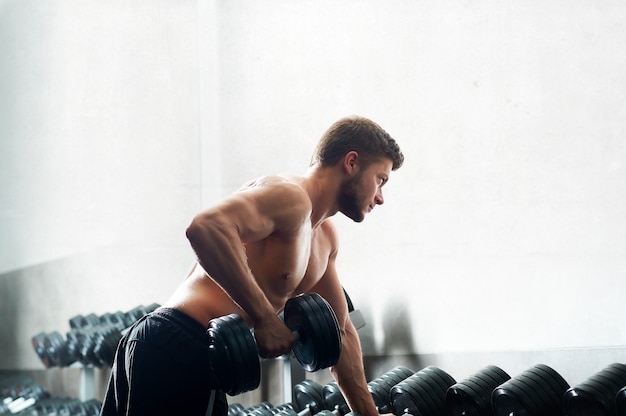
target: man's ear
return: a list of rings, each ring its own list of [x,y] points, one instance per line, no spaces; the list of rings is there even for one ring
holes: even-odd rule
[[[350,151],[344,156],[343,163],[343,168],[346,173],[350,175],[356,173],[359,168],[359,154],[355,151]]]

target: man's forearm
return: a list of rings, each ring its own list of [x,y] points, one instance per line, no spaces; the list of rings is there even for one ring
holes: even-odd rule
[[[374,416],[378,415],[376,407],[371,394],[367,388],[367,384],[364,372],[360,342],[356,330],[350,322],[342,338],[342,351],[339,362],[335,366],[331,368],[331,372],[338,384],[351,410],[359,413],[364,416]]]

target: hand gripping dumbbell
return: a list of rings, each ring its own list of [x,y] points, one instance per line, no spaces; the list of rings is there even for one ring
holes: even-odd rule
[[[341,337],[336,316],[331,306],[319,294],[310,293],[287,300],[284,310],[284,323],[293,332],[296,339],[292,351],[299,362],[306,371],[312,372],[335,365],[338,361],[341,351]],[[260,385],[260,365],[258,348],[252,333],[243,319],[239,315],[231,314],[210,320],[207,332],[210,339],[210,360],[215,374],[219,381],[219,388],[231,396],[255,389]]]

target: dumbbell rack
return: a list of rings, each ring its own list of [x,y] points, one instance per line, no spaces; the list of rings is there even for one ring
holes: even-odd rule
[[[58,331],[46,333],[42,332],[34,336],[31,341],[36,352],[46,368],[57,367],[76,368],[80,369],[80,378],[78,388],[79,399],[84,401],[96,399],[95,367],[102,368],[112,366],[117,344],[126,329],[144,315],[159,307],[157,303],[146,306],[140,305],[126,312],[105,313],[99,316],[93,313],[75,316],[69,320],[70,330],[65,337]]]

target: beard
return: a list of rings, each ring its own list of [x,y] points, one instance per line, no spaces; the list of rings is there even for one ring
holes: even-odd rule
[[[338,199],[339,203],[339,211],[355,222],[363,222],[365,215],[363,209],[363,201],[364,199],[360,191],[360,185],[361,175],[359,174],[342,185]]]

